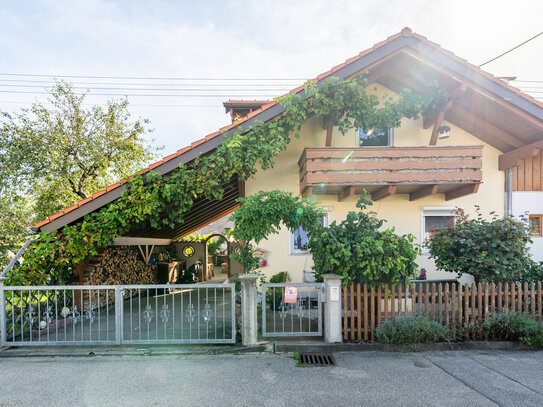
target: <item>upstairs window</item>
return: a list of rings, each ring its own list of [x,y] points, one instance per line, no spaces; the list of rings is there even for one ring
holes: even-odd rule
[[[393,146],[393,133],[392,129],[381,130],[373,129],[366,130],[362,128],[358,128],[357,135],[357,142],[358,146],[362,147],[385,146]]]

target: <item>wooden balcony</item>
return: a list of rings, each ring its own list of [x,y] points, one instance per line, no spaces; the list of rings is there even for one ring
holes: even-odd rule
[[[373,201],[395,194],[409,194],[410,200],[415,200],[431,194],[444,194],[446,200],[477,192],[479,185],[482,181],[482,146],[424,146],[422,147],[381,147],[347,148],[341,147],[305,148],[299,160],[300,192],[305,196],[313,194],[337,194],[339,201],[361,192],[365,189],[371,193]]]

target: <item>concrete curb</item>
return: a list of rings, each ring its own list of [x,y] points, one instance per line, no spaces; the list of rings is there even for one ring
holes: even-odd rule
[[[67,346],[17,347],[3,348],[0,352],[0,358],[59,357],[81,357],[114,356],[161,356],[168,355],[172,356],[193,355],[247,354],[254,353],[273,352],[273,344],[269,343],[263,343],[253,346],[231,346],[219,345],[213,346],[191,345],[164,345],[120,346]]]
[[[515,342],[505,341],[501,342],[481,341],[473,341],[448,343],[444,342],[440,343],[425,343],[410,345],[404,345],[373,343],[339,343],[333,344],[314,342],[293,342],[282,341],[275,343],[275,353],[300,352],[324,352],[328,353],[347,352],[411,352],[415,351],[434,352],[451,351],[474,350],[534,350],[534,348],[519,342]]]
[[[272,341],[270,342],[261,342],[255,346],[227,345],[159,345],[125,346],[58,346],[24,347],[9,347],[0,349],[0,358],[61,357],[138,356],[169,356],[202,355],[245,354],[265,353],[319,352],[328,353],[355,352],[433,352],[475,350],[485,351],[504,350],[534,350],[534,348],[518,342],[506,342],[472,341],[452,343],[427,343],[412,345],[402,345],[371,343],[337,343],[333,344],[317,341]]]

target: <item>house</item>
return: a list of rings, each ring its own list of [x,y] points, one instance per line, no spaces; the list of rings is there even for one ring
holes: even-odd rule
[[[245,183],[232,178],[221,201],[198,199],[181,224],[164,230],[144,229],[122,237],[124,244],[155,244],[186,235],[234,211],[238,206],[236,198],[264,190],[282,189],[317,200],[327,213],[324,223],[344,219],[346,213],[354,209],[358,196],[364,189],[370,192],[374,205],[372,209],[400,234],[412,233],[421,242],[438,229],[446,226],[458,206],[473,215],[477,204],[483,213],[514,214],[529,210],[532,223],[541,229],[543,175],[543,104],[405,27],[400,33],[392,36],[316,77],[317,86],[331,77],[346,78],[364,74],[368,80],[367,91],[379,95],[393,95],[408,87],[416,91],[435,81],[449,92],[449,101],[431,119],[403,120],[400,127],[370,136],[372,129],[358,129],[343,135],[322,117],[312,117],[302,126],[300,139],[294,139],[276,159],[274,168],[258,172]],[[148,169],[164,174],[174,171],[180,163],[188,163],[200,154],[207,154],[242,127],[245,131],[257,123],[272,120],[285,110],[279,103],[265,101],[229,101],[223,104],[232,117],[232,123],[151,165]],[[294,281],[301,281],[303,271],[311,269],[311,256],[305,249],[306,235],[301,229],[293,233],[283,230],[258,246],[266,256],[265,272],[268,276],[287,269]],[[42,231],[53,231],[80,220],[84,215],[97,210],[120,197],[124,185],[116,184],[35,225]],[[426,268],[428,279],[447,279],[455,276],[436,270],[426,252],[417,259],[420,268]],[[543,238],[535,237],[534,254],[540,257]],[[303,85],[289,92],[305,95]]]
[[[512,205],[512,214],[517,217],[526,215],[533,229],[531,249],[532,256],[535,261],[543,261],[543,230],[542,226],[543,216],[543,158],[541,149],[534,151],[533,155],[519,161],[517,166],[513,168],[511,173]]]

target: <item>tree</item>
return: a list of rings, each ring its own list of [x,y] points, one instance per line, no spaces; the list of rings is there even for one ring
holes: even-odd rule
[[[500,218],[492,212],[493,217],[489,220],[485,219],[477,207],[477,214],[476,218],[471,218],[460,210],[455,222],[450,224],[448,228],[440,230],[433,235],[427,244],[430,250],[431,257],[435,259],[436,266],[440,269],[461,275],[465,273],[473,275],[476,282],[488,282],[517,281],[522,279],[522,275],[527,271],[534,275],[542,272],[539,267],[530,257],[528,245],[531,241],[528,225],[524,221],[508,217]]]
[[[156,148],[151,147],[145,139],[147,120],[130,120],[127,100],[109,101],[105,108],[100,106],[84,107],[85,95],[76,95],[69,84],[60,81],[51,90],[50,106],[35,102],[31,107],[14,114],[0,112],[0,265],[7,264],[9,251],[15,252],[31,234],[30,226],[36,221],[44,218],[135,172],[148,162],[156,153]]]
[[[407,283],[412,276],[416,273],[417,267],[415,260],[420,251],[413,246],[414,236],[410,234],[404,235],[398,235],[394,233],[394,228],[382,230],[385,220],[377,218],[374,212],[366,212],[367,207],[374,204],[365,197],[369,194],[365,192],[360,198],[356,205],[359,211],[350,211],[342,222],[338,224],[334,221],[327,227],[319,226],[309,234],[309,247],[312,253],[314,262],[314,269],[317,275],[332,272],[344,276],[344,284],[349,284],[355,282],[366,283],[372,288],[388,284],[396,284]]]
[[[11,256],[17,252],[30,233],[28,226],[32,218],[29,205],[27,205],[26,198],[19,196],[14,196],[10,198],[0,196],[0,273],[6,267],[9,262]]]
[[[85,95],[76,95],[69,84],[60,81],[51,90],[50,106],[35,102],[30,108],[14,114],[2,113],[0,124],[0,190],[3,196],[12,196],[14,190],[30,199],[35,206],[37,218],[43,218],[89,196],[93,193],[133,173],[152,159],[156,151],[145,140],[147,120],[130,121],[127,100],[109,101],[106,107],[95,106],[85,109],[84,105]]]

